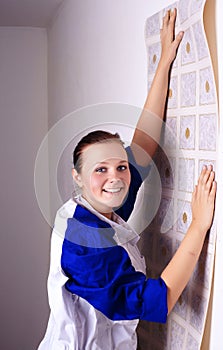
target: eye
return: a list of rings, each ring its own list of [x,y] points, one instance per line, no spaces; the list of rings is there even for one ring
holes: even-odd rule
[[[128,169],[129,168],[125,165],[122,165],[118,166],[117,170],[120,171],[124,171]]]
[[[95,170],[97,173],[102,173],[106,172],[107,169],[104,167],[100,167]]]

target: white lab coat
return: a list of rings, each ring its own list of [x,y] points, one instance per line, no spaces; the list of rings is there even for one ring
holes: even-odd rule
[[[65,284],[68,279],[62,270],[61,265],[61,257],[63,240],[67,225],[67,218],[72,217],[75,210],[76,204],[72,198],[61,207],[57,213],[51,240],[51,258],[49,275],[48,280],[48,293],[50,308],[50,316],[45,336],[37,350],[134,350],[137,346],[136,328],[139,320],[113,321],[109,319],[85,300],[77,295],[73,295],[65,289]],[[115,230],[115,239],[118,244],[123,246],[127,251],[132,263],[136,270],[146,273],[145,259],[141,256],[137,246],[138,236],[117,214],[114,218],[118,223],[107,219],[98,213],[85,201],[80,197],[78,200],[103,220],[107,221]],[[130,238],[126,240],[127,234]],[[122,237],[126,237],[123,242]]]

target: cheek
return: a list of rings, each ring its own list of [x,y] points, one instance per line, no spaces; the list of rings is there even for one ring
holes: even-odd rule
[[[129,187],[131,180],[131,174],[129,170],[125,175],[124,181],[125,179],[125,181],[128,185]]]
[[[101,190],[102,184],[103,186],[104,181],[102,177],[103,176],[99,176],[96,174],[92,174],[90,178],[90,186],[93,192],[94,191]]]

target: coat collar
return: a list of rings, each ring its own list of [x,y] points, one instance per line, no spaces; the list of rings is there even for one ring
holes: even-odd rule
[[[115,230],[111,226],[110,224],[100,218],[88,209],[77,203],[74,214],[72,218],[68,218],[67,223],[67,228],[65,234],[65,239],[75,244],[83,247],[94,248],[109,248],[118,244],[116,242],[114,239]]]
[[[87,208],[82,206],[79,204],[77,204],[76,209],[74,213],[73,218],[77,219],[78,221],[87,225],[88,226],[98,228],[111,228],[111,225],[107,222],[103,220],[92,212]]]

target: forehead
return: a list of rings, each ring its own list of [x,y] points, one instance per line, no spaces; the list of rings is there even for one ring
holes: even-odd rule
[[[115,141],[110,141],[112,142],[107,142],[99,143],[88,146],[83,150],[82,157],[82,165],[85,166],[85,165],[92,166],[99,163],[104,162],[111,160],[124,161],[128,161],[127,153],[126,152],[124,148],[119,142]]]

